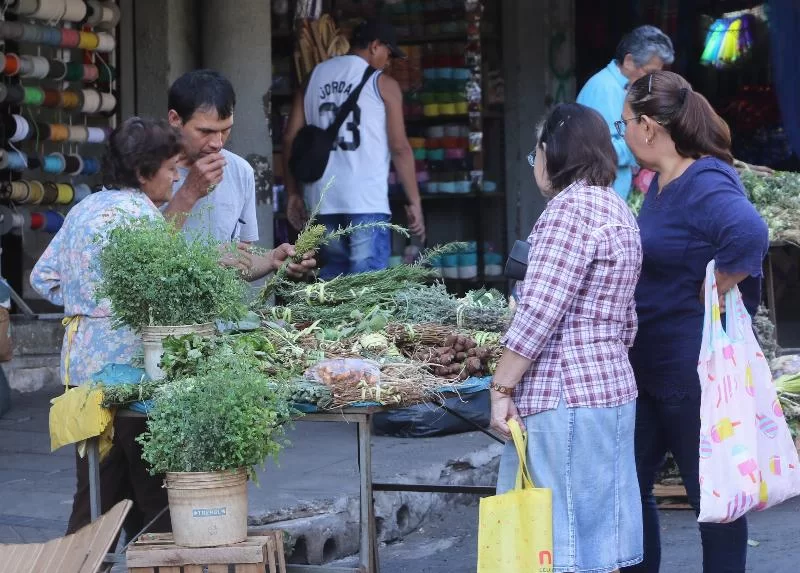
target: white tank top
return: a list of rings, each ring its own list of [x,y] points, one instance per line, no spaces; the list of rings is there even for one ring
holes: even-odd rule
[[[375,213],[390,214],[388,195],[388,179],[390,162],[385,105],[379,91],[377,82],[380,72],[376,72],[367,81],[360,94],[354,111],[345,119],[323,176],[319,181],[305,186],[305,197],[310,209],[317,205],[323,189],[333,177],[333,183],[325,195],[320,214],[356,214]],[[330,59],[316,66],[311,74],[304,99],[304,111],[307,124],[327,128],[334,120],[339,107],[359,84],[368,65],[364,59],[355,55],[345,55]]]

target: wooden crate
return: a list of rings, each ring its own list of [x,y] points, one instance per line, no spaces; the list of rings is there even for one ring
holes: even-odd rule
[[[175,545],[171,534],[145,534],[126,551],[128,573],[229,573],[229,566],[237,573],[286,573],[286,568],[283,544],[283,531],[261,531],[258,535],[250,536],[242,543],[215,547],[199,548],[188,548]]]

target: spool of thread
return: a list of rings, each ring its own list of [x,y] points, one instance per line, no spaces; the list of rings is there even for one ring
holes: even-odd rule
[[[42,33],[41,38],[41,43],[55,47],[59,47],[61,45],[62,37],[61,29],[53,27],[42,27],[41,30]]]
[[[84,64],[83,69],[82,80],[85,82],[93,82],[97,80],[99,76],[99,70],[97,66],[92,64]]]
[[[48,59],[40,56],[33,56],[33,66],[34,68],[32,77],[38,79],[43,79],[47,77],[49,73],[50,63]]]
[[[55,142],[59,142],[68,141],[69,137],[69,129],[67,125],[63,124],[50,124],[50,129],[49,140]]]
[[[63,28],[60,32],[60,37],[59,46],[70,49],[79,47],[80,41],[80,32],[77,30],[67,28]]]
[[[88,141],[89,134],[87,126],[78,125],[76,126],[68,126],[69,133],[68,140],[72,142],[79,143],[84,143]]]
[[[0,149],[0,170],[3,170],[8,168],[9,164],[9,159],[8,154],[4,149]]]
[[[38,212],[34,212],[30,214],[30,229],[35,231],[43,228],[45,224],[45,218],[43,213]]]
[[[18,75],[23,78],[31,77],[34,67],[33,68],[32,56],[24,55],[20,57],[20,65]]]
[[[107,138],[107,133],[105,129],[96,127],[88,127],[88,143],[104,143]]]
[[[61,153],[51,153],[43,158],[43,163],[42,168],[44,172],[51,174],[59,174],[64,172],[66,167],[65,158]]]
[[[7,161],[7,168],[8,168],[14,171],[25,171],[28,167],[28,157],[25,153],[17,151],[14,151],[6,153]]]
[[[40,0],[36,11],[30,16],[33,18],[46,21],[62,19],[66,11],[66,0]]]
[[[55,108],[60,107],[61,103],[61,95],[59,91],[50,89],[44,89],[44,100],[42,104],[43,106],[51,108]]]
[[[15,213],[10,209],[8,207],[0,206],[0,235],[4,235],[12,231],[17,224],[22,225],[24,224],[24,218],[21,214]]]
[[[85,50],[93,50],[97,49],[99,43],[99,39],[98,35],[92,32],[79,31],[80,38],[77,48]]]
[[[88,10],[86,3],[82,0],[66,0],[66,8],[62,19],[69,22],[81,22],[86,17]]]
[[[21,39],[23,34],[24,28],[22,23],[16,22],[0,21],[0,38],[16,41]]]
[[[35,43],[37,44],[42,42],[43,36],[43,27],[27,24],[23,24],[22,29],[22,35],[20,39],[21,42]]]
[[[45,98],[45,94],[44,90],[38,87],[24,87],[25,95],[23,101],[24,105],[37,106],[41,106],[43,103]]]
[[[45,123],[41,122],[36,122],[34,125],[37,131],[37,140],[40,141],[49,140],[51,135],[51,128],[50,124]]]
[[[83,168],[83,163],[82,159],[79,155],[75,154],[70,154],[65,156],[65,173],[75,176],[80,174]]]
[[[75,188],[73,188],[71,184],[60,183],[56,185],[57,190],[57,194],[55,202],[61,205],[67,205],[73,202],[75,198]]]
[[[44,187],[42,183],[38,181],[29,181],[30,196],[27,202],[31,204],[37,205],[41,203],[44,197]]]
[[[105,53],[113,51],[115,49],[116,43],[114,36],[107,32],[100,32],[97,34],[98,38],[98,43],[96,47],[96,51]]]
[[[77,203],[81,201],[87,197],[91,194],[91,189],[86,183],[82,183],[74,186],[74,201]]]
[[[102,22],[103,15],[102,4],[97,0],[86,0],[87,10],[87,15],[85,24],[93,28]]]
[[[98,29],[103,30],[111,30],[117,26],[121,15],[120,10],[116,3],[109,2],[101,4],[102,12],[101,10],[100,21],[94,26]]]
[[[105,62],[100,62],[102,63],[98,66],[99,70],[99,80],[103,82],[110,82],[116,78],[116,69],[112,66],[107,65]]]
[[[55,211],[47,211],[44,213],[45,219],[45,224],[42,230],[45,232],[53,234],[58,232],[62,225],[63,225],[64,219],[63,215]]]
[[[15,124],[15,130],[13,135],[8,138],[12,142],[17,142],[22,141],[30,135],[31,127],[28,121],[23,116],[16,114],[12,114]]]
[[[67,71],[67,65],[63,61],[59,60],[51,60],[49,63],[50,69],[49,67],[48,78],[56,80],[62,80],[65,78]]]
[[[81,95],[77,92],[68,90],[68,91],[61,92],[61,106],[65,109],[76,109],[82,106]]]
[[[82,175],[94,175],[100,172],[100,164],[98,160],[94,158],[89,157],[87,158],[83,158],[83,168],[81,172]]]
[[[39,56],[31,56],[25,55],[20,57],[20,68],[19,73],[20,77],[27,78],[44,79],[48,74],[50,66],[48,61],[46,58]]]
[[[116,97],[112,94],[103,92],[100,95],[101,99],[101,103],[99,111],[105,113],[110,113],[114,111],[116,107],[117,103]]]
[[[66,75],[64,79],[67,81],[80,81],[83,77],[83,64],[80,62],[69,62],[66,67],[67,67]]]
[[[27,181],[21,180],[11,182],[11,192],[9,198],[12,202],[19,203],[26,203],[30,197],[31,190]]]
[[[10,8],[11,11],[19,15],[24,16],[30,16],[34,14],[39,8],[39,4],[41,0],[17,0]]]
[[[43,182],[44,191],[44,195],[42,200],[42,204],[49,205],[55,204],[58,198],[59,192],[58,188],[56,184],[52,182]]]
[[[8,76],[14,76],[18,74],[20,69],[20,57],[16,54],[11,53],[5,55],[5,64],[3,69],[3,73]]]
[[[96,113],[100,110],[101,104],[101,100],[100,93],[96,90],[85,89],[81,91],[83,98],[83,103],[81,109],[82,113],[91,114]]]

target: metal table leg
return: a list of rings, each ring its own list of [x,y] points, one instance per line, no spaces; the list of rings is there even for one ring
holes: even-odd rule
[[[99,442],[97,437],[88,438],[86,445],[87,449],[88,476],[89,478],[89,491],[90,513],[92,522],[98,519],[101,514],[100,470],[99,467],[100,463],[99,452]]]

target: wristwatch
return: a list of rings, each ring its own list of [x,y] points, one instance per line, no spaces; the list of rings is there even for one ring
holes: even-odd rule
[[[495,383],[490,384],[490,389],[498,392],[502,394],[510,396],[513,393],[514,389],[513,387],[501,386]]]

